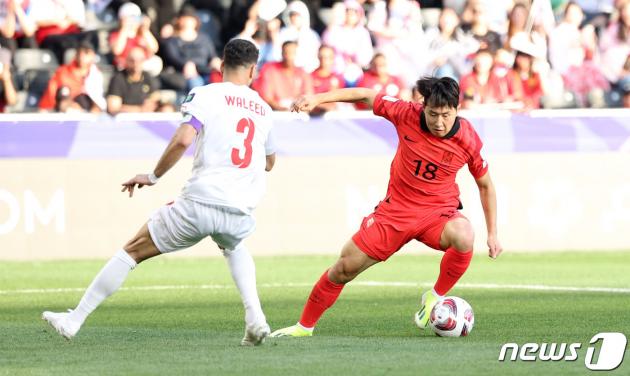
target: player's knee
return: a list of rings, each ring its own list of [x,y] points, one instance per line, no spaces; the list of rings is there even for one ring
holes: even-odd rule
[[[148,234],[147,235],[137,236],[131,239],[124,247],[124,249],[129,255],[132,258],[138,263],[139,263],[153,256],[151,253],[146,251],[147,245],[152,242]]]
[[[450,223],[449,236],[449,246],[454,249],[461,252],[467,252],[472,250],[474,242],[474,232],[470,223],[466,220],[458,220]]]
[[[469,226],[468,228],[464,228],[459,232],[455,238],[452,243],[452,247],[456,249],[457,251],[462,252],[468,252],[473,249],[474,239],[474,232]]]
[[[352,267],[345,258],[341,258],[329,271],[329,278],[332,282],[337,283],[344,284],[349,282],[353,280],[358,274],[358,270]]]

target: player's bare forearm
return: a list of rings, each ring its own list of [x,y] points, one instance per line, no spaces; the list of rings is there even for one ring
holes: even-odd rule
[[[484,213],[488,235],[487,238],[487,242],[489,249],[489,256],[492,258],[496,258],[502,251],[502,247],[498,239],[497,232],[497,209],[496,190],[488,172],[484,176],[476,180],[480,194],[480,198]]]
[[[336,89],[326,92],[313,95],[305,95],[298,98],[291,106],[291,110],[297,112],[309,112],[319,105],[327,103],[340,102],[357,102],[361,101],[366,103],[371,107],[378,92],[372,89],[366,88],[344,88],[342,89]]]
[[[166,148],[156,166],[153,172],[157,178],[162,176],[176,164],[181,158],[187,149],[192,143],[196,135],[196,130],[190,124],[182,124],[178,129]]]

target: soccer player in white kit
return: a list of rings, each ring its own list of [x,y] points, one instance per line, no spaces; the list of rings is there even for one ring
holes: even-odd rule
[[[173,203],[160,208],[139,231],[103,268],[93,280],[76,308],[63,313],[43,312],[42,317],[60,334],[68,339],[74,337],[90,313],[105,299],[120,288],[129,273],[139,263],[154,256],[187,248],[210,236],[222,250],[244,305],[246,326],[241,345],[249,346],[261,344],[270,331],[257,294],[254,261],[242,241],[254,231],[255,221],[252,212],[264,194],[265,186],[265,171],[271,171],[275,161],[275,147],[271,135],[272,123],[271,119],[272,109],[250,87],[258,57],[258,50],[251,42],[235,38],[225,46],[222,68],[223,82],[192,89],[182,105],[183,120],[152,173],[138,175],[123,184],[123,191],[133,195],[135,187],[153,186],[181,157],[196,138],[193,172],[179,198]]]

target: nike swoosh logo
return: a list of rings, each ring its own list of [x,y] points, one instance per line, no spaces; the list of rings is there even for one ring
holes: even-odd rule
[[[411,139],[406,135],[404,137],[405,141],[406,140],[414,143],[417,142]]]

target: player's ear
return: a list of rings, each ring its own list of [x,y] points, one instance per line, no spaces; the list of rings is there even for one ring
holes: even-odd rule
[[[256,64],[252,64],[249,70],[249,77],[252,81],[254,78],[256,66]]]
[[[224,75],[224,64],[223,60],[221,60],[220,69],[221,74]]]

